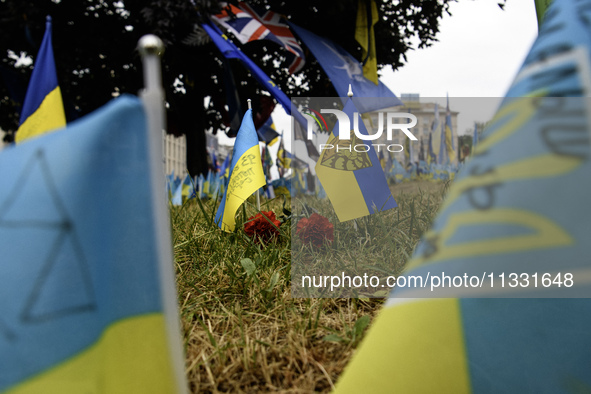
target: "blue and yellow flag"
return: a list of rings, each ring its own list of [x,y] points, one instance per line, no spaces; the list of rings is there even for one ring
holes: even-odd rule
[[[445,139],[446,152],[449,164],[457,163],[457,154],[455,148],[455,140],[453,137],[452,127],[451,114],[449,106],[449,98],[447,99],[446,116],[444,127]]]
[[[191,178],[189,174],[187,174],[181,183],[177,187],[172,197],[171,203],[175,206],[180,206],[184,203],[182,202],[195,196],[195,179]]]
[[[229,168],[230,162],[229,164],[230,155],[228,154],[225,159],[223,163],[220,168],[219,175],[220,173],[220,177],[227,178],[229,175]]]
[[[27,139],[66,126],[66,121],[61,92],[58,83],[52,45],[52,37],[51,17],[47,17],[45,34],[35,62],[34,69],[29,83],[20,118],[20,125],[15,137],[16,142],[19,143]]]
[[[539,35],[499,110],[487,128],[472,158],[452,185],[432,229],[421,241],[406,271],[406,278],[414,277],[415,283],[443,272],[457,284],[447,283],[445,294],[436,299],[429,286],[422,289],[396,288],[337,385],[336,393],[423,393],[438,392],[461,393],[505,392],[510,393],[561,393],[588,392],[591,388],[591,297],[591,226],[591,214],[585,208],[591,199],[591,188],[588,181],[591,171],[589,130],[591,123],[587,98],[591,92],[589,72],[591,41],[588,24],[591,8],[591,1],[555,0],[549,8]],[[455,280],[465,275],[471,279],[469,283]]]
[[[149,169],[162,159],[150,157],[145,112],[141,101],[134,97],[122,96],[93,113],[72,123],[59,133],[50,133],[0,153],[0,312],[0,392],[13,394],[30,393],[173,393],[186,392],[176,295],[167,209],[164,193],[159,201],[151,192],[162,185]]]
[[[364,77],[371,81],[377,86],[379,82],[378,77],[374,25],[378,22],[379,18],[377,7],[374,0],[358,0],[358,6],[356,23],[355,38],[362,48],[362,55],[363,73]]]
[[[371,144],[366,144],[351,131],[350,140],[339,138],[339,122],[338,121],[326,144],[333,145],[333,149],[324,149],[315,167],[316,174],[332,204],[336,214],[341,222],[365,216],[396,207],[397,203],[392,195],[375,150]],[[354,114],[360,116],[352,99],[348,99],[343,111],[350,119],[354,119]],[[363,122],[359,121],[359,132],[364,135],[368,134]]]
[[[266,184],[265,178],[263,170],[258,139],[252,116],[252,110],[249,109],[245,115],[235,141],[230,169],[228,185],[216,214],[215,221],[222,230],[229,232],[235,231],[235,214],[240,205],[251,195]]]

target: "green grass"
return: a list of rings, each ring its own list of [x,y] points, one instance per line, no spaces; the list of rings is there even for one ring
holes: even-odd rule
[[[239,212],[236,233],[224,233],[213,224],[216,203],[192,200],[181,207],[171,207],[176,268],[186,359],[186,372],[192,392],[330,392],[384,300],[376,298],[291,298],[291,270],[292,246],[290,230],[297,220],[295,216],[280,226],[280,236],[270,244],[258,245],[242,231],[244,221],[257,212],[250,201]],[[328,206],[320,207],[343,232],[352,232],[345,242],[363,243],[358,253],[368,256],[367,263],[381,259],[397,270],[401,270],[422,233],[427,230],[440,203],[444,189],[441,185],[429,191],[422,191],[425,187],[392,189],[399,206],[384,215],[359,219],[356,231],[351,223],[336,223]],[[282,213],[283,199],[276,199],[263,205],[261,209],[274,211],[279,217]],[[338,264],[337,253],[324,253],[324,264]],[[336,238],[332,249],[342,252],[349,246]],[[365,230],[379,228],[375,235]],[[361,263],[358,270],[369,269]],[[299,245],[295,254],[305,246]],[[360,256],[351,255],[353,261]]]

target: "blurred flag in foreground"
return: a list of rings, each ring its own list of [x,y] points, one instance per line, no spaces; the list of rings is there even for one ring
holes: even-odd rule
[[[538,27],[541,28],[544,18],[546,11],[552,0],[535,0],[536,15],[537,17]]]
[[[46,29],[44,37],[34,65],[34,69],[28,87],[23,107],[20,118],[20,126],[16,134],[16,142],[18,143],[27,139],[66,126],[66,121],[61,92],[60,88],[58,84],[55,64],[52,45],[52,34],[51,17],[47,16]]]
[[[340,221],[350,220],[393,208],[397,206],[389,188],[379,160],[373,146],[368,144],[363,146],[368,147],[368,152],[358,152],[354,147],[365,142],[352,133],[349,140],[339,138],[339,124],[337,123],[326,144],[315,166],[316,173]],[[343,111],[351,120],[354,113],[359,116],[352,99],[348,99]],[[363,122],[359,121],[359,130],[363,135],[368,135]]]
[[[242,124],[235,141],[230,169],[228,185],[216,214],[215,221],[222,230],[230,232],[234,231],[235,225],[235,214],[240,205],[251,195],[266,184],[262,164],[258,139],[252,118],[252,110],[249,109],[244,116]]]
[[[147,170],[156,158],[150,158],[145,113],[141,101],[134,97],[122,96],[93,113],[71,124],[61,132],[46,135],[0,153],[0,307],[0,392],[22,393],[177,393],[186,391],[172,258],[170,233],[155,225],[168,215],[166,205],[156,204],[157,199],[150,193],[157,178]]]
[[[409,393],[428,392],[473,393],[493,392],[524,393],[588,392],[591,387],[591,297],[591,243],[591,215],[586,208],[591,197],[589,178],[591,174],[588,99],[591,89],[589,74],[591,38],[587,21],[591,15],[591,1],[555,0],[547,11],[540,33],[500,108],[482,136],[474,154],[452,185],[431,230],[424,236],[406,270],[405,278],[414,278],[415,283],[443,272],[456,283],[432,288],[433,280],[424,288],[397,287],[337,384],[336,393]],[[465,275],[471,280],[467,286],[456,279]]]

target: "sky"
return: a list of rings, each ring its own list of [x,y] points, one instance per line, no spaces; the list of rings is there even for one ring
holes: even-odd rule
[[[451,16],[445,15],[440,22],[440,31],[437,36],[439,41],[428,48],[414,50],[407,53],[407,63],[401,68],[395,71],[390,68],[382,70],[380,80],[398,96],[402,93],[418,93],[426,101],[433,101],[426,98],[434,98],[445,105],[445,96],[449,93],[451,110],[459,111],[458,122],[458,134],[464,134],[476,121],[483,122],[491,119],[502,96],[504,96],[527,54],[537,35],[537,24],[534,0],[507,0],[503,11],[494,0],[460,0],[450,6]],[[278,133],[284,131],[289,134],[290,118],[278,104],[272,116]],[[220,143],[234,143],[222,137]],[[489,99],[466,100],[466,97]],[[286,137],[286,145],[290,146],[289,142]],[[489,98],[500,98],[495,101]]]
[[[444,16],[440,25],[439,41],[428,48],[411,51],[407,56],[407,65],[396,71],[389,70],[382,73],[381,79],[395,94],[406,93],[420,93],[422,97],[445,97],[447,92],[452,97],[503,97],[527,54],[537,35],[537,24],[534,0],[508,0],[503,11],[494,0],[461,0],[450,5],[451,16]]]

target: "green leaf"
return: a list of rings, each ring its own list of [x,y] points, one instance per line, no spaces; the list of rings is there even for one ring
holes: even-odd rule
[[[256,270],[256,266],[254,262],[249,258],[245,258],[240,261],[241,264],[248,276],[252,276]]]
[[[267,290],[269,292],[271,292],[278,282],[279,278],[280,277],[279,272],[274,272],[270,279],[269,284],[269,286]]]
[[[372,296],[372,297],[379,298],[384,298],[388,296],[389,295],[389,291],[387,290],[377,290]]]
[[[323,337],[324,342],[325,341],[332,342],[343,342],[346,340],[335,334],[330,334]]]
[[[354,334],[355,338],[360,338],[365,328],[369,325],[370,321],[370,317],[366,315],[367,316],[363,316],[356,321],[354,325]]]

